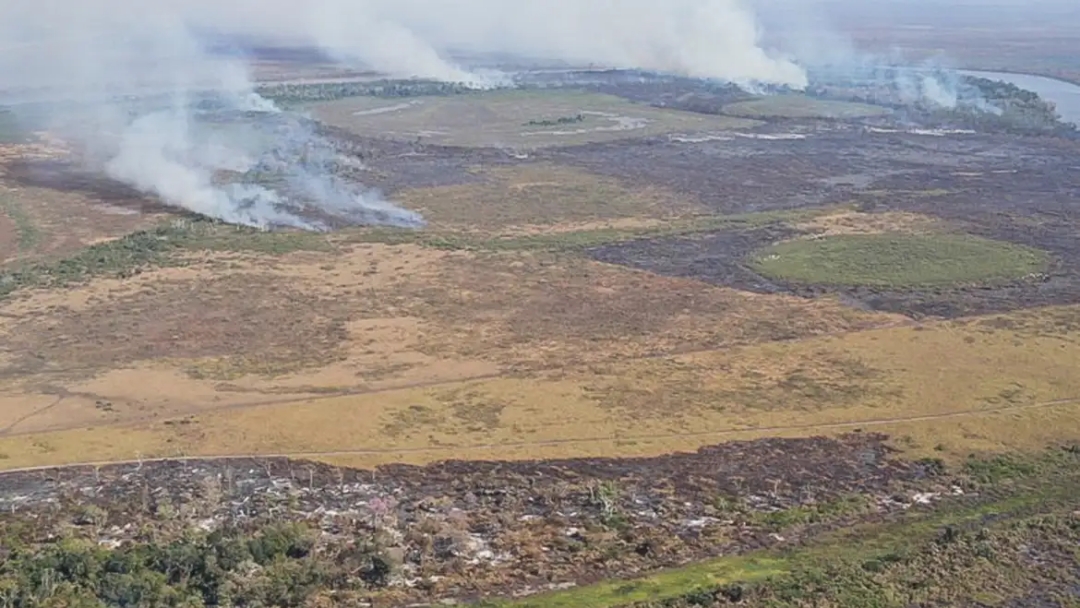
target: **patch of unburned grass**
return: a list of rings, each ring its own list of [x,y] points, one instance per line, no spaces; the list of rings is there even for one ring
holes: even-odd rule
[[[614,179],[595,175],[573,168],[542,164],[485,170],[479,183],[405,190],[395,197],[410,208],[420,211],[426,219],[438,225],[460,226],[469,230],[512,226],[545,225],[625,218],[649,217],[664,218],[701,210],[700,206],[658,188],[629,189]]]
[[[519,370],[569,366],[679,350],[699,350],[878,326],[895,321],[892,316],[858,311],[832,301],[813,302],[788,296],[760,296],[680,278],[665,277],[561,254],[525,252],[501,252],[469,257],[447,257],[438,268],[398,285],[396,299],[406,300],[408,313],[429,322],[420,350],[430,355],[453,353],[462,357],[495,360]]]
[[[463,231],[448,229],[417,230],[389,228],[371,228],[346,231],[334,237],[336,241],[351,243],[414,244],[437,249],[465,251],[528,251],[573,252],[631,240],[695,235],[721,230],[748,229],[776,224],[790,224],[811,221],[816,217],[836,212],[837,208],[830,207],[724,215],[687,215],[654,222],[627,222],[622,226],[597,226],[592,222],[586,222],[587,226],[579,229],[572,221],[550,226],[545,230],[522,231],[511,227],[507,230]]]
[[[759,99],[738,102],[727,105],[723,110],[728,115],[755,119],[776,118],[804,119],[808,118],[845,119],[873,117],[886,115],[891,112],[887,108],[867,104],[816,99],[801,95],[775,95]]]
[[[7,346],[27,357],[42,357],[63,369],[103,368],[130,365],[146,359],[222,357],[248,370],[281,372],[331,362],[339,356],[338,350],[346,335],[347,306],[279,283],[274,278],[253,273],[192,281],[159,282],[153,289],[114,297],[78,310],[27,320],[10,330],[6,338]],[[117,328],[123,328],[125,336],[117,336]]]
[[[814,217],[829,210],[818,209],[791,212],[777,212],[724,216],[702,216],[671,219],[657,224],[632,225],[624,228],[595,228],[503,236],[498,232],[469,232],[453,230],[423,230],[384,228],[358,228],[329,235],[296,231],[269,232],[204,220],[173,219],[154,228],[135,232],[118,238],[96,243],[60,259],[25,263],[0,271],[0,298],[23,288],[65,288],[97,278],[126,278],[153,268],[188,264],[185,254],[201,252],[253,254],[276,256],[299,252],[333,252],[340,245],[370,244],[413,245],[449,251],[575,251],[620,241],[671,235],[685,235],[732,227],[748,227]],[[20,238],[37,241],[38,234],[32,224],[28,223],[20,229]]]
[[[793,527],[845,519],[872,512],[872,504],[868,497],[855,494],[820,503],[801,505],[769,512],[755,511],[750,511],[743,516],[749,523],[769,529],[780,531]]]
[[[835,212],[822,214],[799,221],[793,222],[793,227],[808,234],[807,238],[819,238],[825,236],[860,234],[907,233],[923,234],[946,228],[940,219],[914,213],[891,211],[871,213],[848,209],[840,209]]]
[[[0,212],[4,213],[14,223],[18,241],[17,246],[20,251],[26,251],[35,247],[39,242],[41,235],[33,220],[18,203],[0,193]]]
[[[749,260],[750,265],[764,276],[793,283],[834,285],[898,287],[925,287],[970,284],[992,284],[1015,281],[1045,270],[1050,258],[1043,252],[1016,244],[999,242],[968,235],[883,233],[838,235],[814,239],[782,242],[754,253]]]
[[[524,149],[658,135],[667,133],[746,128],[757,125],[755,121],[728,116],[714,116],[667,110],[636,104],[614,96],[576,91],[519,91],[489,92],[465,96],[425,97],[404,102],[371,98],[352,98],[308,105],[313,114],[323,122],[361,134],[414,140],[419,137],[437,144],[468,146],[514,147]],[[579,114],[584,118],[581,122],[548,126],[527,124]]]
[[[0,439],[0,450],[11,455],[4,467],[174,454],[299,454],[348,459],[348,463],[427,462],[449,458],[517,458],[645,455],[689,449],[730,439],[835,434],[861,429],[890,433],[896,446],[912,456],[963,462],[970,453],[1028,450],[1080,436],[1080,400],[1080,380],[1075,373],[1078,345],[1050,337],[1021,339],[1004,329],[993,334],[947,323],[916,330],[909,326],[780,344],[767,344],[675,357],[674,366],[663,359],[563,368],[537,374],[463,382],[203,413],[183,427],[144,422],[128,427],[106,427]],[[796,369],[827,379],[849,399],[840,401],[778,382]],[[853,360],[874,373],[848,375],[845,362]],[[36,448],[33,439],[44,440],[53,450]],[[821,364],[830,359],[840,364],[835,370]]]

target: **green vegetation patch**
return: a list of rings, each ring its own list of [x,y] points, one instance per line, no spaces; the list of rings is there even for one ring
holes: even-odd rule
[[[269,232],[202,219],[176,219],[152,229],[135,232],[115,240],[93,245],[65,259],[33,263],[0,271],[0,298],[24,288],[60,288],[83,283],[96,278],[126,278],[150,269],[184,264],[184,252],[207,251],[279,255],[302,251],[331,251],[338,245],[368,243],[394,245],[409,244],[443,250],[476,251],[579,251],[592,247],[638,239],[696,234],[726,228],[746,228],[809,218],[830,211],[824,208],[791,212],[775,212],[690,218],[648,228],[586,230],[513,237],[379,227],[354,229],[332,234],[293,231]]]
[[[18,241],[18,247],[20,251],[28,251],[38,244],[41,235],[33,221],[22,207],[6,196],[0,195],[0,212],[7,215],[15,225]]]
[[[926,287],[969,284],[996,284],[1014,281],[1045,270],[1049,262],[1048,254],[1031,248],[968,235],[883,233],[863,235],[840,235],[821,238],[782,242],[755,252],[748,261],[751,267],[764,276],[793,283],[856,286],[898,287]]]
[[[580,123],[585,121],[585,116],[580,113],[572,116],[566,116],[553,119],[531,120],[524,124],[524,126],[545,126],[543,127],[566,125]]]
[[[758,99],[733,103],[724,107],[723,111],[726,115],[749,118],[781,118],[804,119],[810,118],[839,119],[867,118],[886,115],[891,112],[883,107],[861,103],[816,99],[800,95],[778,95]]]
[[[209,220],[181,220],[173,220],[154,229],[135,232],[118,239],[92,245],[69,257],[59,260],[38,262],[0,272],[0,298],[24,288],[56,288],[79,284],[95,278],[127,278],[151,268],[181,264],[183,259],[175,254],[185,251],[206,251],[243,252],[267,254],[284,254],[297,251],[324,251],[331,247],[324,235],[313,233],[281,232],[266,232],[250,228],[232,226]],[[21,238],[27,238],[20,227]]]

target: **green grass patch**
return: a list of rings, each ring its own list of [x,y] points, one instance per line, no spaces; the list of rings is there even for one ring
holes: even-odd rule
[[[182,263],[182,258],[174,254],[186,251],[208,251],[241,252],[278,255],[298,251],[324,251],[332,248],[324,235],[313,233],[283,232],[265,232],[250,228],[231,226],[208,220],[194,220],[178,219],[149,230],[135,232],[115,240],[92,245],[69,257],[60,260],[32,263],[0,273],[0,298],[21,289],[30,287],[47,288],[67,287],[100,277],[122,278],[129,277],[151,268],[164,267]]]
[[[8,216],[14,223],[16,228],[18,239],[18,247],[20,251],[28,251],[37,245],[40,240],[40,233],[33,221],[21,206],[9,198],[5,196],[0,195],[0,211]]]
[[[1048,254],[1031,248],[968,235],[948,234],[887,234],[843,235],[779,243],[756,252],[749,258],[749,266],[764,276],[793,283],[856,286],[902,287],[927,287],[969,284],[996,284],[1014,281],[1045,270],[1049,262]]]
[[[758,99],[738,102],[726,105],[723,109],[724,114],[747,118],[787,118],[802,119],[806,118],[847,119],[881,116],[889,114],[890,110],[883,107],[859,103],[816,99],[800,95],[777,95]]]
[[[838,520],[867,513],[871,507],[868,498],[860,495],[851,495],[818,504],[801,505],[773,512],[750,512],[748,519],[751,524],[775,530],[782,530],[796,526],[808,525]]]

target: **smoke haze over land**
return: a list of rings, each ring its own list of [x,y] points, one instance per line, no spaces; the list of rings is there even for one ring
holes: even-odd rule
[[[228,221],[261,226],[281,224],[319,228],[300,214],[300,205],[328,217],[349,217],[358,221],[418,225],[420,218],[384,202],[379,196],[330,177],[338,160],[330,146],[294,117],[286,117],[254,92],[244,61],[208,51],[206,35],[241,36],[268,43],[313,46],[340,62],[401,77],[419,77],[483,85],[501,83],[499,75],[476,70],[451,59],[464,53],[503,53],[581,65],[642,69],[749,84],[782,85],[798,89],[807,86],[806,65],[864,62],[825,19],[794,0],[316,0],[301,3],[288,0],[38,0],[2,3],[0,19],[0,95],[48,88],[48,97],[73,102],[55,109],[51,126],[73,140],[110,175],[176,205]],[[196,107],[212,89],[216,112],[244,116],[273,126],[257,131],[224,127]],[[272,167],[281,174],[278,188],[255,181],[219,181],[222,171],[245,175]],[[936,82],[923,82],[923,93],[949,102],[953,95]],[[157,104],[123,102],[124,95],[160,93]],[[756,12],[765,14],[778,35],[768,39]],[[879,6],[906,6],[917,1],[892,0]]]
[[[482,84],[493,81],[488,74],[474,73],[448,59],[447,49],[471,52],[503,51],[573,62],[635,67],[744,82],[767,82],[800,87],[806,84],[804,71],[788,59],[771,55],[759,46],[755,17],[735,0],[550,0],[546,2],[502,0],[314,0],[304,3],[245,0],[165,0],[151,3],[135,0],[5,2],[0,11],[0,85],[7,97],[37,93],[54,102],[47,125],[75,143],[87,160],[111,176],[172,204],[227,221],[263,227],[278,225],[318,228],[324,224],[310,217],[343,218],[352,221],[418,225],[421,219],[336,176],[337,153],[298,118],[283,114],[255,93],[243,60],[210,52],[201,33],[210,32],[317,46],[336,59],[400,77],[418,77]],[[238,122],[262,126],[253,130],[237,127]]]

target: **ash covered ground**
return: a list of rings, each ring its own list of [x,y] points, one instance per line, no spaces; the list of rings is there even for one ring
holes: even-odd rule
[[[195,528],[207,532],[258,528],[269,523],[301,522],[321,532],[316,552],[326,557],[337,555],[352,572],[338,586],[363,591],[373,600],[399,605],[532,593],[681,564],[712,556],[795,542],[776,533],[766,514],[830,503],[858,494],[867,497],[851,512],[822,513],[821,527],[836,527],[852,516],[882,517],[954,492],[951,479],[939,478],[934,464],[909,464],[893,458],[881,435],[857,434],[838,439],[775,440],[725,444],[687,454],[635,459],[589,459],[519,463],[447,462],[424,467],[388,466],[366,471],[281,459],[150,462],[107,467],[0,474],[0,507],[7,517],[55,534],[73,527],[107,547],[142,539],[147,527]],[[393,573],[380,580],[371,580],[372,558],[392,560]]]

